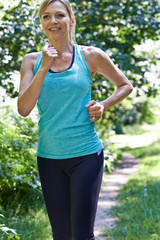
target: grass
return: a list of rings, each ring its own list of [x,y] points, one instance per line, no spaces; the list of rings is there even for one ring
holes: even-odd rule
[[[139,163],[139,169],[137,174],[131,177],[128,182],[121,191],[117,199],[118,205],[113,210],[113,216],[118,217],[118,221],[113,229],[106,229],[106,240],[160,240],[160,202],[159,198],[160,194],[160,138],[146,146],[137,147],[135,148],[125,147],[121,150],[129,152],[133,155],[141,159]],[[144,193],[144,189],[145,185],[147,188],[147,194]]]
[[[30,208],[29,211],[25,212],[22,206],[20,204],[13,208],[14,209],[9,209],[4,213],[5,217],[5,218],[1,219],[1,223],[5,224],[8,228],[15,229],[17,233],[20,238],[20,240],[34,240],[32,239],[39,240],[50,240],[52,239],[51,230],[47,214],[45,209],[45,205],[39,204],[39,207],[34,208]],[[1,231],[0,232],[0,239],[3,240],[8,240],[8,236]],[[17,238],[12,238],[15,239]]]

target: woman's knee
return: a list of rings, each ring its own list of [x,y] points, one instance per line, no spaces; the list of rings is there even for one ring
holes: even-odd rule
[[[79,225],[79,228],[73,231],[72,234],[72,239],[75,240],[95,240],[95,238],[93,232],[92,233],[88,232],[84,232],[84,231]]]

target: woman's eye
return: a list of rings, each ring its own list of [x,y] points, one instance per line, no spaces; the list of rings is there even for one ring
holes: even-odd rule
[[[43,19],[49,19],[49,15],[45,15],[44,17],[43,15]]]
[[[64,14],[58,14],[59,17],[64,17]]]

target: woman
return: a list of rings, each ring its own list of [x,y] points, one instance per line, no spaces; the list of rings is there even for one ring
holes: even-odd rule
[[[24,57],[21,68],[21,78],[18,101],[18,111],[23,117],[27,117],[37,103],[40,118],[39,125],[37,157],[39,173],[44,197],[52,229],[54,240],[88,240],[95,239],[93,230],[98,198],[101,184],[103,169],[103,154],[102,145],[94,129],[94,123],[100,119],[105,111],[122,100],[127,97],[132,90],[132,85],[120,70],[115,66],[106,53],[100,49],[95,47],[81,46],[73,43],[75,24],[75,18],[70,3],[66,0],[44,0],[41,5],[39,11],[39,15],[44,33],[48,36],[49,44],[41,53],[34,53],[28,54]],[[91,100],[91,92],[92,80],[97,71],[114,83],[117,87],[114,93],[106,100],[99,102]]]

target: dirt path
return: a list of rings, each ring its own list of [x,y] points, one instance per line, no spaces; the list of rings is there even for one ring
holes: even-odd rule
[[[124,154],[121,162],[114,172],[108,175],[103,179],[103,183],[101,191],[99,198],[98,207],[95,226],[95,234],[96,240],[105,240],[105,236],[103,235],[106,227],[113,227],[116,219],[111,216],[112,207],[116,205],[116,198],[118,195],[119,190],[126,184],[130,175],[136,174],[136,173],[138,169],[138,163],[139,159],[136,158],[129,154]]]

